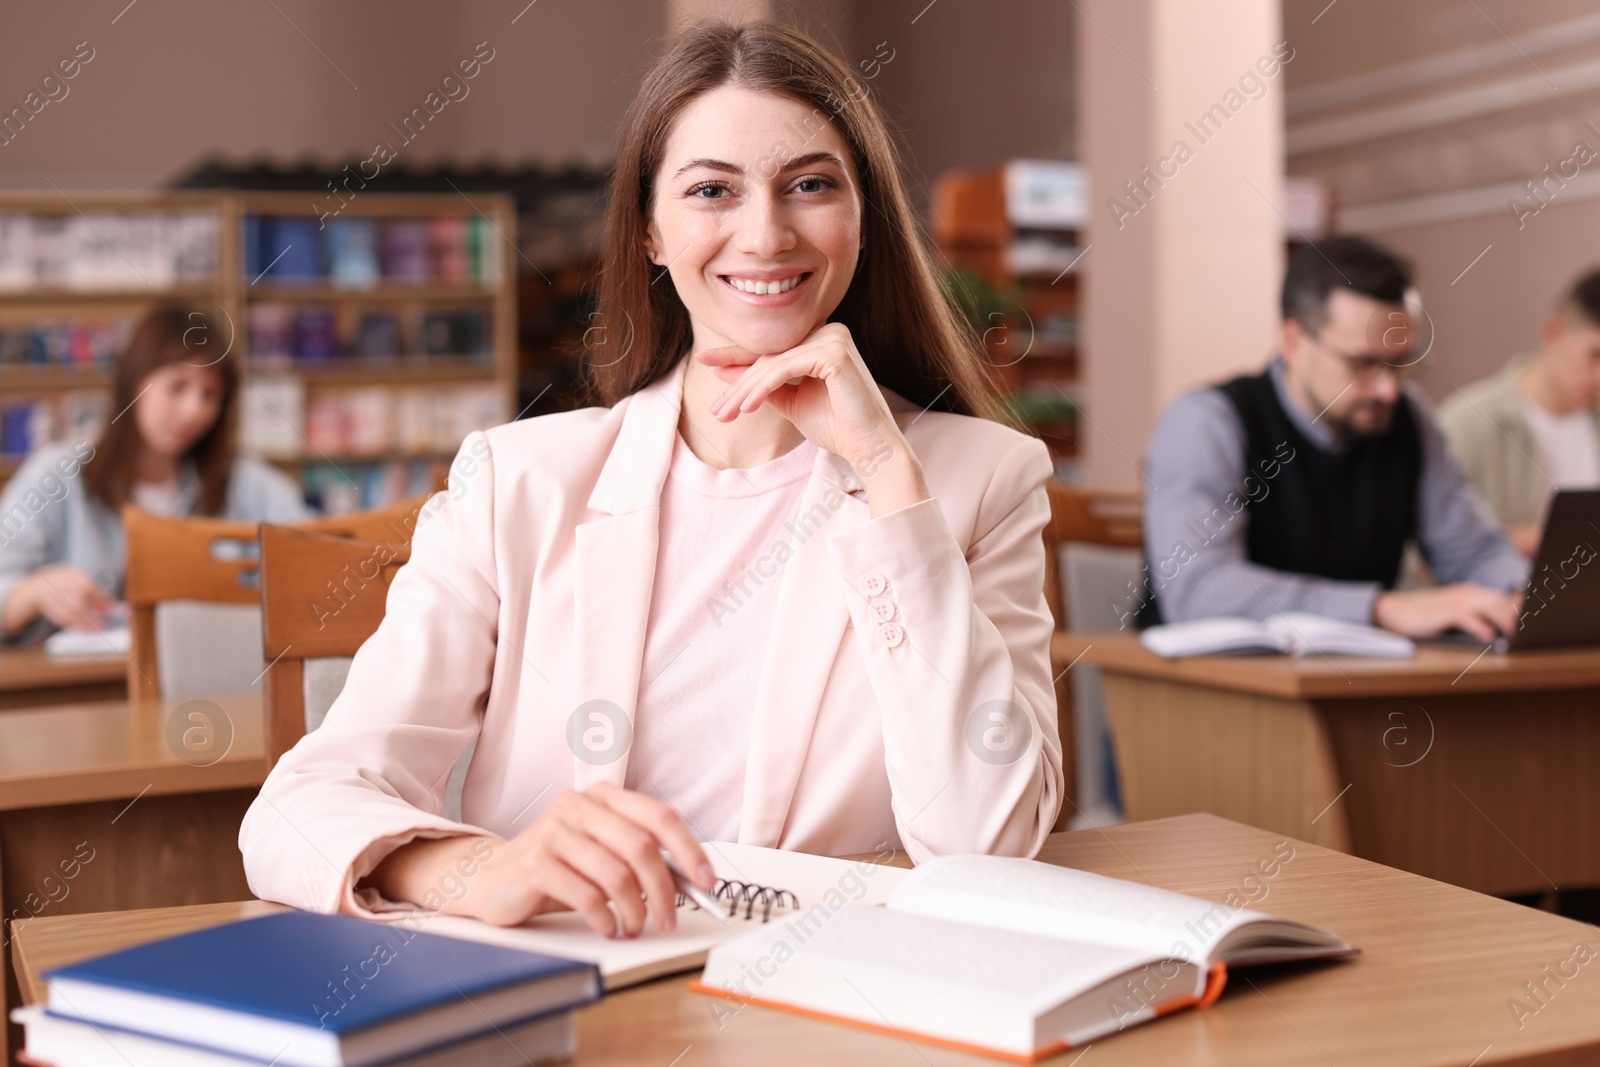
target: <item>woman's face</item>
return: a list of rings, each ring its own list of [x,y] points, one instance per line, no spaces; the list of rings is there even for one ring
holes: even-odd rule
[[[678,117],[654,182],[654,205],[648,225],[649,250],[658,264],[668,266],[678,294],[692,318],[695,350],[736,344],[755,354],[773,354],[793,347],[829,318],[848,290],[862,247],[862,202],[846,140],[818,109],[783,95],[725,86],[698,96]]]
[[[178,361],[167,364],[148,374],[140,384],[140,392],[134,406],[138,430],[145,446],[160,454],[177,458],[188,452],[212,426],[220,413],[223,389],[222,377],[214,368]]]

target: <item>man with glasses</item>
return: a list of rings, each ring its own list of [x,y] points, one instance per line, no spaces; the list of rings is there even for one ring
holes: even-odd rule
[[[1420,389],[1404,380],[1406,370],[1427,354],[1415,341],[1419,308],[1408,266],[1390,251],[1361,237],[1338,237],[1302,248],[1291,259],[1282,291],[1280,351],[1265,372],[1189,393],[1175,402],[1159,421],[1148,450],[1145,513],[1146,566],[1142,588],[1133,590],[1135,626],[1227,615],[1262,619],[1280,612],[1307,612],[1423,637],[1460,629],[1488,641],[1515,628],[1528,561],[1513,547],[1456,463]],[[1407,544],[1414,540],[1441,587],[1394,591]]]

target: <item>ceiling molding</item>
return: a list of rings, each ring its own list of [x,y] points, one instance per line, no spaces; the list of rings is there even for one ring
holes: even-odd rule
[[[1296,120],[1319,113],[1351,107],[1521,63],[1537,57],[1600,42],[1600,13],[1544,26],[1509,39],[1418,59],[1296,89],[1288,93],[1285,106],[1286,118]]]
[[[1516,218],[1508,203],[1513,199],[1531,208],[1537,201],[1524,182],[1512,182],[1442,193],[1342,207],[1337,213],[1336,226],[1339,233],[1373,233],[1501,213]],[[1600,170],[1580,172],[1554,193],[1546,207],[1600,197]],[[1527,218],[1525,225],[1539,225],[1535,218]]]
[[[1444,124],[1477,118],[1564,97],[1588,93],[1600,87],[1600,59],[1592,59],[1457,90],[1449,91],[1414,101],[1366,110],[1349,116],[1299,123],[1286,130],[1285,145],[1288,155],[1298,155],[1430,129]]]

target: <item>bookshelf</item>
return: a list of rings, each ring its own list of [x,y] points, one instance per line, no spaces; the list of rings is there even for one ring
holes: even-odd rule
[[[1084,210],[1084,175],[1079,164],[1055,161],[1015,160],[994,168],[950,171],[938,177],[932,192],[932,234],[947,267],[946,281],[982,336],[988,361],[1014,411],[1048,444],[1058,475],[1071,479],[1078,451],[1077,401],[1080,232]]]
[[[1087,213],[1086,174],[1080,163],[1018,159],[989,169],[948,171],[935,182],[932,197],[932,233],[950,272],[947,278],[984,338],[987,356],[1013,408],[1049,446],[1059,478],[1076,482],[1080,356],[1078,322],[1083,251],[1079,241]],[[1335,198],[1328,184],[1313,178],[1286,177],[1282,195],[1283,237],[1289,253],[1332,232]]]
[[[0,194],[0,477],[9,477],[24,453],[48,440],[93,433],[108,415],[110,367],[138,316],[160,301],[181,300],[213,316],[241,370],[239,446],[299,478],[307,496],[333,514],[442,486],[450,459],[467,432],[513,418],[517,372],[515,207],[504,194],[383,194],[360,190],[319,228],[312,196],[280,192],[50,193]]]

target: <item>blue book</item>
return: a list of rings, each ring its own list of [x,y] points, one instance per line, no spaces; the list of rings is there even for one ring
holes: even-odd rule
[[[308,283],[323,280],[325,273],[323,261],[322,237],[315,218],[295,216],[272,216],[265,231],[266,239],[259,251],[267,279],[280,282]]]
[[[401,923],[287,911],[152,942],[47,972],[50,1014],[288,1067],[368,1067],[594,1001],[602,994],[599,970],[592,964],[419,932],[426,919]]]

